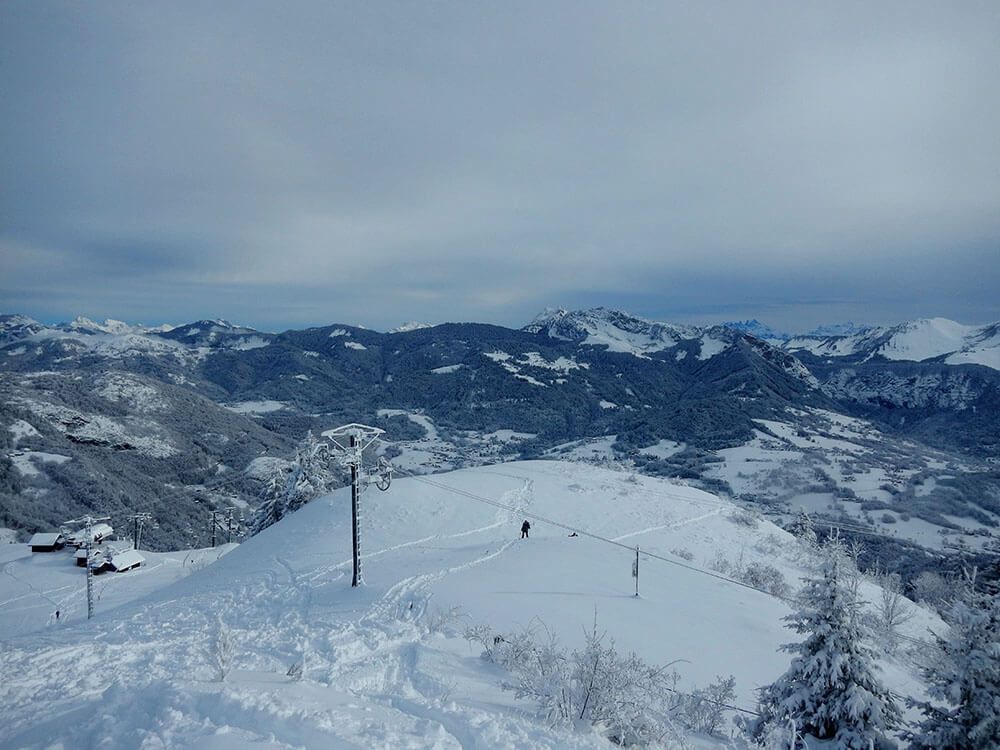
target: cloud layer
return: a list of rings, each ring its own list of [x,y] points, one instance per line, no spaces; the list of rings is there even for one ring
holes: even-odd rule
[[[708,321],[753,314],[789,328],[850,317],[879,323],[920,315],[946,315],[972,323],[1000,317],[1000,150],[995,128],[1000,119],[1000,8],[994,3],[813,4],[403,3],[11,3],[0,5],[0,294],[2,307],[50,318],[82,313],[152,322],[223,316],[271,328],[340,321],[387,326],[408,318],[523,323],[542,305],[615,304],[661,319]]]

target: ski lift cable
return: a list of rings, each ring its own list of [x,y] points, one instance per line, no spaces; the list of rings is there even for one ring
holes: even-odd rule
[[[565,524],[529,511],[521,509],[438,482],[426,478],[404,469],[397,469],[418,481],[448,491],[503,509],[522,515],[528,518],[607,543],[634,553],[636,548],[578,527]],[[675,560],[640,549],[640,555],[699,573],[771,596],[775,596],[769,592],[746,583],[711,571],[685,564]]]
[[[432,480],[398,466],[397,470],[408,475],[415,480],[443,490],[447,491],[551,525],[622,548],[634,553],[636,548],[603,536],[544,517],[538,514],[523,510],[480,495]],[[796,597],[780,595],[733,578],[677,561],[670,558],[640,549],[639,554],[644,557],[673,565],[754,591],[789,604],[801,606],[804,602]],[[927,646],[926,641],[901,634],[896,634],[901,639],[918,645]]]

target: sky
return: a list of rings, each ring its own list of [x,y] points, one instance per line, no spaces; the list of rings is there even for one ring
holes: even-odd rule
[[[1000,2],[595,2],[195,2],[6,0],[0,4],[0,312],[20,312],[50,323],[82,315],[156,324],[220,317],[268,330],[343,322],[383,329],[406,322],[480,321],[520,327],[546,306],[580,308],[603,305],[674,323],[710,323],[754,317],[789,332],[847,320],[877,324],[938,315],[973,324],[1000,320]]]

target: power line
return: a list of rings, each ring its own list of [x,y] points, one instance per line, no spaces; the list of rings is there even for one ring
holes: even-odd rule
[[[525,510],[448,485],[428,479],[409,470],[398,468],[397,470],[409,475],[414,480],[496,507],[563,529],[634,552],[636,548],[586,530],[568,525]],[[690,565],[647,551],[641,551],[641,555],[745,588],[792,605],[802,606],[805,602],[799,598],[780,595],[727,576]],[[900,639],[919,645],[926,646],[928,642],[898,633]]]

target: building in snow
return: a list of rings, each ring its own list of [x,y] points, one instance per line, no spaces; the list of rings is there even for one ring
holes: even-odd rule
[[[49,552],[61,549],[65,546],[65,540],[62,534],[57,532],[49,533],[35,533],[28,542],[32,552]]]
[[[98,544],[112,538],[114,534],[112,526],[106,523],[95,523],[91,528],[92,539],[88,540],[94,544]],[[87,531],[86,527],[71,534],[68,539],[69,543],[76,547],[82,547],[88,542]]]
[[[103,549],[92,547],[91,552],[92,567],[99,567],[104,563],[105,552]],[[87,551],[86,547],[80,547],[75,554],[75,559],[77,567],[86,567]]]
[[[105,565],[109,569],[119,573],[139,567],[145,562],[145,558],[137,551],[132,548],[113,553]]]

